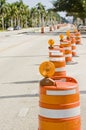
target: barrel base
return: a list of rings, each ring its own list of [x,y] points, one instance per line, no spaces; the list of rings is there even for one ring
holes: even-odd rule
[[[77,46],[79,44],[81,44],[81,41],[76,41]]]
[[[77,54],[76,52],[72,52],[72,56],[74,57],[78,55]]]
[[[39,129],[37,130],[81,130],[81,122],[80,124],[81,120],[80,122],[80,116],[78,116],[74,118],[70,118],[66,120],[67,119],[59,119],[61,120],[57,119],[58,120],[54,119],[50,120],[46,119],[48,120],[41,118],[39,115]]]

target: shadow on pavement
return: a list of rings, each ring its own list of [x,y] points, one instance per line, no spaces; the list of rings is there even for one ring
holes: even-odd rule
[[[30,81],[19,81],[13,82],[1,83],[4,84],[28,84],[35,83],[39,83],[41,81],[39,80],[34,80]]]
[[[85,36],[82,36],[82,38],[86,38]]]
[[[86,34],[86,32],[81,32],[81,34]]]
[[[28,94],[16,95],[12,95],[4,96],[0,96],[0,99],[4,99],[13,98],[21,98],[34,97],[39,97],[39,94],[37,93],[33,94]],[[80,91],[80,94],[86,94],[86,91]]]
[[[16,95],[12,95],[4,96],[0,96],[0,100],[1,99],[14,98],[20,98],[33,97],[38,97],[40,95],[36,93],[37,94],[28,94]]]
[[[34,80],[30,81],[25,81],[15,82],[10,83],[12,84],[24,84],[35,83],[39,83],[41,81],[37,80]]]
[[[36,66],[40,66],[40,64],[33,64]]]
[[[66,65],[73,65],[78,64],[78,62],[72,61],[71,62],[67,62]]]
[[[18,35],[22,35],[20,34],[29,35],[42,35],[40,36],[45,35],[58,35],[62,33],[63,34],[67,33],[65,32],[55,32],[51,31],[53,32],[43,32],[45,33],[37,32],[24,32],[16,34]]]
[[[80,91],[80,94],[86,94],[86,90],[82,90],[84,91]]]
[[[0,58],[23,58],[36,57],[47,57],[49,55],[42,55],[38,54],[40,55],[33,55],[21,56],[0,56]]]

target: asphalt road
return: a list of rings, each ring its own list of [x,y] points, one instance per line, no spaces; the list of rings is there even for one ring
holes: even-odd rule
[[[49,61],[48,52],[48,43],[47,43],[50,38],[54,39],[56,44],[59,44],[59,35],[57,35],[61,32],[64,32],[69,29],[70,29],[70,26],[66,27],[62,27],[61,29],[56,30],[52,32],[48,32],[48,27],[43,35],[39,29],[29,29],[16,31],[4,32],[0,32],[0,107],[0,130],[37,130],[38,128],[38,119],[39,105],[38,107],[39,98],[38,93],[39,95],[39,83],[40,81],[43,77],[40,75],[39,70],[39,66],[42,62],[47,61]],[[86,64],[86,35],[84,34],[82,35],[81,36],[82,44],[77,46],[77,53],[78,57],[73,58],[74,63],[76,64],[68,65],[66,67],[67,75],[73,77],[78,81],[80,90],[81,104],[81,115],[82,123],[81,121],[82,126],[82,130],[86,130],[86,122],[85,124],[86,116],[86,85],[86,77],[86,68],[85,70]]]

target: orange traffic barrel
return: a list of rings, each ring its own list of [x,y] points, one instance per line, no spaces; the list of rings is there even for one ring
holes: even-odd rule
[[[53,27],[51,25],[49,29],[51,30],[49,31],[53,31]]]
[[[69,40],[70,40],[70,36],[71,36],[70,30],[67,30],[66,35],[66,39]]]
[[[76,48],[76,39],[73,37],[71,37],[71,42],[72,52],[72,56],[76,56],[77,55]]]
[[[50,46],[48,47],[49,51],[49,57],[51,57],[53,55],[54,51],[55,50],[59,48],[59,45],[52,45],[54,46]]]
[[[64,49],[65,57],[66,63],[68,63],[72,62],[72,54],[71,41],[69,40],[62,40],[64,41],[60,41],[60,47],[63,47]]]
[[[53,25],[53,29],[56,30],[57,29],[56,25]]]
[[[49,48],[49,61],[53,63],[55,66],[55,72],[53,76],[66,76],[66,65],[64,53],[64,49],[59,47],[59,45],[54,45],[53,48]]]
[[[44,27],[41,27],[41,33],[44,33]]]
[[[80,32],[76,31],[78,32],[75,32],[76,44],[81,44],[81,36]]]
[[[49,57],[51,57],[55,54],[58,53],[59,48],[61,53],[62,52],[64,55],[64,48],[62,48],[58,45],[53,45],[52,47],[50,46],[48,47],[49,51]],[[57,51],[56,52],[56,50],[57,50]]]
[[[57,29],[61,28],[59,27],[61,26],[57,25]]]
[[[46,85],[47,81],[46,81],[45,85],[41,84],[44,83],[40,81],[39,96],[39,126],[38,130],[81,130],[81,126],[80,109],[80,100],[78,84],[76,80],[70,77],[57,77],[53,80],[55,81],[55,85]],[[45,80],[47,80],[46,78]],[[49,83],[49,80],[48,81]]]

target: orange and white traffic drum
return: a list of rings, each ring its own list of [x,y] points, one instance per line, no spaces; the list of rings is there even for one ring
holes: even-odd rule
[[[39,115],[39,130],[81,130],[81,126],[80,111],[80,100],[78,84],[76,80],[70,77],[56,77],[55,79],[56,85],[49,86],[47,85],[43,85],[45,86],[40,85],[40,89],[39,110],[40,108]]]
[[[76,48],[76,39],[72,37],[71,40],[72,53],[72,56],[76,56],[77,55]]]
[[[66,63],[73,61],[72,60],[72,54],[71,41],[67,40],[62,40],[64,41],[60,42],[60,47],[63,47],[65,52],[63,53],[65,53],[65,57]]]
[[[66,65],[64,53],[64,49],[59,47],[58,45],[54,45],[53,49],[49,49],[49,61],[53,63],[55,66],[55,72],[53,76],[66,76]]]
[[[81,36],[80,32],[77,31],[75,34],[76,40],[76,44],[81,44]]]

